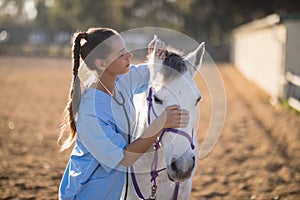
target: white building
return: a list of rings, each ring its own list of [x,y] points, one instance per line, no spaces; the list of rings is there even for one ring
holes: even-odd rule
[[[297,109],[300,110],[300,36],[300,16],[294,16],[282,17],[276,14],[274,14],[241,26],[233,30],[232,37],[233,41],[231,54],[233,62],[243,75],[256,84],[265,91],[272,97],[278,99],[288,99],[290,104]]]

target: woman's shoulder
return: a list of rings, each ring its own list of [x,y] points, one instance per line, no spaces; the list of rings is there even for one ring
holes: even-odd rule
[[[141,63],[139,64],[132,64],[130,67],[130,69],[137,70],[146,70],[148,68],[148,64],[146,63]]]
[[[98,110],[101,110],[101,113],[112,112],[109,110],[111,103],[111,99],[110,95],[103,92],[94,88],[88,88],[84,93],[81,98],[79,112],[87,114],[95,114],[96,116]]]
[[[148,64],[146,63],[142,63],[138,64],[131,64],[129,68],[130,68],[130,69],[129,73],[119,75],[118,77],[126,76],[128,75],[132,75],[134,73],[142,71],[148,70]]]
[[[139,77],[141,77],[142,74],[147,74],[149,72],[148,65],[147,63],[142,63],[140,64],[133,64],[130,66],[130,70],[129,73],[119,75],[117,78],[117,81],[121,80],[124,81],[130,81],[134,78]]]
[[[97,101],[102,100],[105,102],[106,102],[111,99],[109,94],[106,93],[102,91],[95,88],[87,88],[84,92],[83,96],[82,94],[82,99],[85,100],[91,101],[95,101],[99,102]]]

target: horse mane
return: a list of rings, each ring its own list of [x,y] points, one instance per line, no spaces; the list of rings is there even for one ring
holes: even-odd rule
[[[163,65],[164,65],[161,72],[165,80],[166,81],[172,79],[170,78],[175,79],[179,75],[184,73],[187,71],[187,67],[184,60],[183,56],[183,52],[171,47],[167,47],[166,56],[164,60],[163,61]]]

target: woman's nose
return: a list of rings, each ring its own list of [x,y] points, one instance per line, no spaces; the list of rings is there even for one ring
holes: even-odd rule
[[[128,51],[126,56],[127,56],[128,59],[132,59],[133,55],[132,53]]]

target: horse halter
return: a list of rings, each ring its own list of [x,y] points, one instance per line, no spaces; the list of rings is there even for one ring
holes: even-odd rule
[[[159,173],[160,172],[166,170],[166,168],[158,169],[160,170],[157,169],[158,159],[158,150],[160,147],[160,143],[163,136],[165,132],[168,132],[180,135],[185,137],[189,140],[191,147],[192,150],[194,150],[195,146],[193,143],[194,132],[194,128],[192,131],[192,137],[187,133],[184,131],[178,129],[172,128],[166,128],[161,131],[159,138],[154,142],[154,157],[152,162],[150,175],[152,184],[151,189],[151,194],[149,198],[147,199],[151,200],[155,200],[156,198],[156,193],[157,187],[156,178],[158,177]],[[148,103],[148,114],[147,118],[148,122],[148,125],[150,125],[151,119],[150,120],[151,112],[152,110],[152,112],[157,119],[158,116],[153,108],[152,97],[152,87],[150,87],[148,93],[147,99]],[[133,166],[131,166],[131,174],[133,185],[137,194],[140,199],[146,200],[142,194],[137,182],[134,171]],[[179,182],[176,182],[174,191],[173,198],[175,200],[178,198],[179,186]]]
[[[189,140],[192,150],[194,150],[195,146],[193,143],[194,132],[194,128],[192,131],[192,137],[187,133],[184,131],[178,129],[172,128],[166,128],[164,129],[163,129],[158,139],[158,140],[155,141],[155,145],[159,145],[160,142],[165,132],[169,132],[177,134],[185,137]],[[148,125],[150,125],[151,120],[150,118],[151,114],[151,110],[152,112],[157,119],[158,116],[155,111],[153,107],[152,98],[152,87],[150,87],[148,93],[147,99],[148,103],[148,114],[147,118],[148,122]]]

